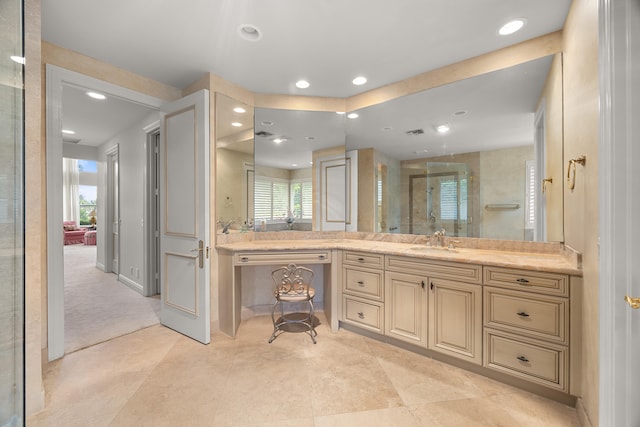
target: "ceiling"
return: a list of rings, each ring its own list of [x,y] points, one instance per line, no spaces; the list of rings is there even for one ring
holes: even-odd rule
[[[571,0],[361,0],[273,0],[192,0],[188,2],[149,0],[98,2],[70,0],[42,0],[42,36],[44,40],[178,88],[183,88],[209,72],[257,93],[287,94],[335,97],[348,97],[465,59],[562,29],[570,6]],[[528,21],[521,31],[509,36],[499,36],[496,31],[505,21],[521,16]],[[239,28],[248,24],[260,29],[261,39],[250,42],[239,35]],[[64,105],[63,121],[74,120],[73,111],[88,111]],[[365,76],[369,81],[360,87],[350,83],[358,75]],[[309,80],[310,87],[300,90],[293,84],[300,79]],[[90,129],[105,124],[83,117]],[[80,138],[89,141],[94,137]]]

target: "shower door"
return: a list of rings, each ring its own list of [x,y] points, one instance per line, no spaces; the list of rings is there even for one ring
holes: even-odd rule
[[[409,180],[409,233],[429,235],[444,228],[447,236],[468,236],[469,189],[470,185],[466,163],[453,163],[427,162],[426,173],[410,175]]]
[[[23,49],[22,1],[2,1],[3,36],[0,40],[0,52],[3,58],[7,58],[0,70],[0,171],[0,228],[0,275],[3,279],[0,285],[0,374],[0,426],[20,426],[24,424],[24,234],[24,129]]]

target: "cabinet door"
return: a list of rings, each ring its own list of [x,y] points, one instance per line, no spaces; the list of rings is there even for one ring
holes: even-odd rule
[[[482,364],[482,321],[481,286],[471,284],[440,279],[429,279],[429,315],[428,348],[452,356],[478,364]]]
[[[387,272],[385,278],[385,334],[410,343],[426,347],[426,303],[427,293],[426,288],[427,278],[422,276],[393,272]]]

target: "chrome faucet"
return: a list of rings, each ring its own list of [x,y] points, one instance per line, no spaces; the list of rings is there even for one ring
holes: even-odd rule
[[[444,228],[442,228],[442,229],[435,232],[433,236],[434,236],[435,240],[435,247],[440,246],[444,247],[445,245],[445,238],[446,232]]]
[[[228,234],[229,232],[229,227],[232,226],[230,225],[236,221],[233,220],[229,220],[225,225],[223,221],[218,221],[217,224],[222,225],[222,233],[224,234]]]

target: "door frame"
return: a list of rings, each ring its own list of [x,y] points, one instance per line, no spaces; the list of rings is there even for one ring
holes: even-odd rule
[[[106,188],[105,207],[99,209],[99,213],[104,219],[104,230],[100,238],[104,243],[104,252],[105,256],[104,269],[104,273],[114,273],[119,275],[120,271],[119,265],[119,238],[118,241],[118,247],[115,246],[113,237],[114,231],[114,224],[115,220],[119,221],[119,176],[114,174],[113,161],[119,164],[119,146],[116,144],[105,151],[107,160],[106,169]],[[114,269],[114,258],[117,259],[118,267]],[[114,205],[118,212],[114,216]],[[117,258],[113,256],[114,252],[118,254]],[[119,224],[118,226],[118,235],[119,233]]]
[[[637,212],[633,212],[633,179],[638,180],[637,163],[640,159],[637,147],[637,122],[640,107],[637,102],[631,102],[631,90],[640,86],[640,77],[632,75],[634,61],[638,63],[640,55],[630,58],[632,51],[630,39],[636,49],[640,43],[640,32],[637,27],[640,16],[636,0],[599,0],[599,83],[600,93],[599,174],[599,229],[600,241],[599,288],[599,425],[633,426],[640,418],[640,409],[635,401],[637,397],[638,384],[634,373],[638,355],[632,351],[638,348],[638,327],[632,324],[640,322],[640,313],[631,309],[623,299],[625,294],[636,296],[633,292],[640,292],[640,284],[634,274],[634,256],[637,252],[637,235],[640,228],[636,225],[631,230],[628,225],[636,223]]]
[[[59,193],[62,186],[62,162],[63,154],[62,129],[62,93],[64,85],[85,88],[90,88],[158,110],[166,101],[123,87],[50,64],[46,64],[46,172],[47,184],[46,188],[47,232],[47,319],[48,361],[64,356],[64,267],[62,219],[63,217],[62,198]]]

